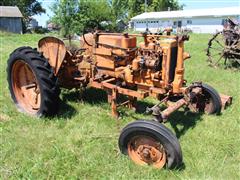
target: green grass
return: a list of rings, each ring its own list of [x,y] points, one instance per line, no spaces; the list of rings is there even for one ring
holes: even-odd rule
[[[129,122],[142,118],[150,118],[127,109],[121,109],[122,117],[119,124],[110,114],[110,107],[106,101],[106,95],[102,92],[89,89],[83,94],[83,99],[79,99],[78,93],[71,91],[63,91],[61,95],[62,101],[59,114],[52,119],[38,119],[18,112],[11,100],[6,82],[6,67],[8,56],[16,47],[29,45],[36,47],[41,35],[17,35],[1,33],[0,38],[0,131],[1,135],[0,144],[0,169],[1,179],[14,179],[18,178],[37,179],[62,179],[69,178],[74,179],[78,178],[83,179],[182,179],[240,179],[240,73],[222,69],[214,69],[207,66],[206,57],[204,50],[207,46],[207,42],[210,35],[202,35],[192,34],[189,42],[186,42],[186,50],[191,53],[192,58],[186,61],[185,78],[190,82],[200,80],[211,85],[222,93],[233,96],[233,105],[226,110],[219,116],[196,115],[192,114],[186,115],[180,110],[171,116],[166,126],[172,129],[178,137],[182,148],[184,164],[181,170],[158,170],[147,167],[137,166],[126,157],[119,153],[117,142],[120,129]],[[150,98],[143,102],[153,103]]]

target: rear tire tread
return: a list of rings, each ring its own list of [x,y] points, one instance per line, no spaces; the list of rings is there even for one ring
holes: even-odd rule
[[[40,88],[41,94],[41,103],[40,108],[35,115],[40,116],[51,116],[57,113],[58,109],[59,101],[59,95],[60,91],[57,84],[57,79],[53,72],[54,72],[52,68],[48,62],[37,50],[27,46],[25,46],[23,47],[18,48],[11,53],[8,62],[7,72],[8,74],[8,78],[7,78],[11,95],[12,98],[16,104],[18,103],[15,96],[13,91],[12,84],[11,73],[13,65],[16,61],[21,59],[22,60],[30,66],[35,74],[36,77]]]
[[[213,112],[209,113],[212,114],[217,114],[217,115],[221,113],[222,106],[221,99],[219,94],[214,88],[207,84],[202,84],[203,87],[205,91],[206,91],[210,94],[213,101],[214,108]]]

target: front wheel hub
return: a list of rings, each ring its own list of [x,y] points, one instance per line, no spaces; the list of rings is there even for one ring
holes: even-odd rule
[[[136,136],[138,137],[134,137],[128,144],[128,153],[131,159],[136,163],[140,165],[151,165],[154,167],[158,168],[162,168],[166,163],[166,154],[164,148],[162,144],[158,142],[154,139],[150,137],[144,136]]]

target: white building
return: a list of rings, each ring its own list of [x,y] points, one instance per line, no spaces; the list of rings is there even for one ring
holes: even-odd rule
[[[29,23],[29,24],[28,28],[30,29],[34,29],[38,27],[38,21],[36,19],[32,18]]]
[[[196,33],[215,33],[217,30],[220,31],[223,29],[223,24],[226,18],[230,17],[237,19],[240,23],[240,7],[228,7],[224,8],[220,8],[202,9],[184,10],[174,11],[150,12],[141,14],[136,16],[132,18],[130,23],[132,28],[136,31],[145,31],[148,26],[150,31],[154,32],[167,27],[171,27],[176,30],[176,28],[189,29]]]

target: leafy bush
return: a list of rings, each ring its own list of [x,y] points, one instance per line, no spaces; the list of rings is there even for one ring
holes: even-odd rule
[[[46,28],[41,27],[37,27],[33,29],[33,32],[39,34],[44,34],[49,32],[50,31]]]

